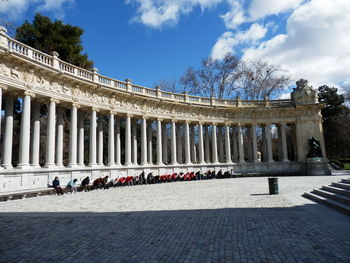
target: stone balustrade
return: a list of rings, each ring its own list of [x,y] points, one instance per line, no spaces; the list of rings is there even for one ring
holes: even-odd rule
[[[0,181],[0,192],[43,187],[57,175],[62,177],[63,183],[73,177],[81,179],[88,175],[93,178],[106,175],[113,177],[130,174],[134,175],[142,172],[167,173],[214,169],[232,170],[236,172],[265,174],[280,173],[306,174],[309,166],[306,156],[308,151],[308,139],[314,136],[320,140],[324,157],[325,152],[320,111],[322,107],[317,101],[313,92],[305,83],[300,82],[291,99],[285,100],[231,100],[208,98],[162,91],[160,87],[152,89],[133,84],[131,80],[121,81],[100,75],[96,69],[89,71],[62,61],[56,52],[51,56],[25,45],[7,36],[5,28],[0,28],[0,102],[4,97],[4,132],[0,135],[2,139]],[[19,139],[19,156],[12,156],[14,127],[13,123],[14,109],[14,101],[19,98],[21,102]],[[319,162],[321,174],[326,172],[325,160]],[[43,106],[47,109],[44,117],[40,113]],[[45,155],[41,160],[43,145]],[[42,134],[46,141],[43,143]]]

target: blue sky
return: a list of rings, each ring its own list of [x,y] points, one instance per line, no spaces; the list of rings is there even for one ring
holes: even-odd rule
[[[159,80],[179,78],[188,66],[197,67],[202,59],[210,55],[217,59],[221,59],[226,52],[231,52],[245,60],[262,60],[278,65],[289,71],[293,81],[305,77],[316,87],[323,84],[334,85],[348,85],[350,81],[350,38],[347,32],[350,24],[350,1],[346,0],[174,0],[107,0],[103,1],[63,0],[0,0],[0,17],[20,25],[26,19],[31,21],[37,11],[54,19],[59,18],[68,23],[79,26],[84,29],[83,44],[88,55],[95,63],[101,74],[122,80],[129,77],[137,84],[153,88]]]

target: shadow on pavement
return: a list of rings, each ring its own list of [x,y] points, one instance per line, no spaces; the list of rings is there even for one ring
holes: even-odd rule
[[[155,211],[102,213],[87,212],[71,213],[0,213],[0,262],[160,262],[346,262],[350,262],[350,254],[348,250],[350,246],[350,221],[344,221],[339,225],[328,224],[327,219],[321,220],[307,211],[318,205],[305,205],[287,208],[238,208],[195,210]]]

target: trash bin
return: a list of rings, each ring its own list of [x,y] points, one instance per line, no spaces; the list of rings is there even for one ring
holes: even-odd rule
[[[268,178],[269,188],[269,194],[278,194],[278,178]]]

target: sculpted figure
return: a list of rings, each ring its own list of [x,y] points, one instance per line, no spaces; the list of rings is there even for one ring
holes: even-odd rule
[[[310,138],[312,139],[308,139],[309,147],[309,152],[307,156],[308,158],[319,157],[323,157],[321,148],[319,140],[318,140],[314,137]]]

